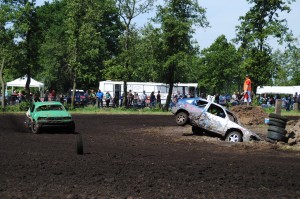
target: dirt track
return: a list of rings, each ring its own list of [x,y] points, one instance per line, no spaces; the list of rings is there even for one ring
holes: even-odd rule
[[[84,141],[84,155],[76,155],[76,135],[56,132],[49,132],[37,135],[29,133],[22,126],[24,115],[0,115],[0,198],[300,198],[300,153],[283,152],[275,150],[272,144],[264,144],[258,143],[246,144],[240,143],[236,144],[226,143],[215,138],[206,138],[198,136],[192,136],[189,127],[177,127],[172,116],[128,115],[74,115],[77,132],[82,134]]]

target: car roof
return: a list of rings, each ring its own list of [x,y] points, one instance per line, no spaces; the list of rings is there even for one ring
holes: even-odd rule
[[[55,101],[49,101],[45,102],[34,102],[33,104],[36,106],[51,105],[62,105],[61,102]]]

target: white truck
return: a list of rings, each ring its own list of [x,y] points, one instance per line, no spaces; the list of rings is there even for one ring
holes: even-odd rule
[[[169,85],[164,83],[146,82],[127,82],[127,92],[132,91],[132,93],[137,92],[140,98],[145,90],[146,96],[150,97],[151,92],[154,92],[155,96],[157,95],[158,91],[160,91],[161,97],[161,103],[165,105],[169,89]],[[99,88],[103,93],[109,92],[113,98],[117,96],[119,99],[120,97],[124,91],[124,82],[120,81],[113,81],[108,80],[104,81],[100,81],[99,84]],[[196,83],[175,83],[173,89],[173,94],[182,95],[188,95],[197,96],[197,88],[198,84]]]

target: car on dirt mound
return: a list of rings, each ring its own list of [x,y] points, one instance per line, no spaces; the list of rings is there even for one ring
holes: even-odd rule
[[[256,140],[261,140],[259,136],[253,132],[243,127],[240,123],[235,115],[231,112],[222,106],[213,102],[215,97],[208,97],[208,99],[198,98],[188,98],[180,99],[174,107],[172,107],[172,112],[175,116],[177,125],[182,126],[189,124],[192,126],[192,130],[194,134],[202,135],[205,134],[212,134],[222,138],[230,142],[238,142]]]
[[[63,128],[69,132],[74,133],[75,129],[75,124],[70,114],[60,102],[54,101],[50,101],[46,102],[34,102],[31,107],[30,107],[26,113],[27,118],[25,122],[26,126],[31,129],[32,132],[36,134],[36,133],[40,133],[41,129],[43,128],[58,127]]]

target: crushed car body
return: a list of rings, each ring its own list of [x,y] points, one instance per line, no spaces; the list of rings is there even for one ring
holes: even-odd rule
[[[74,133],[75,129],[75,124],[70,114],[60,102],[54,101],[50,101],[46,102],[34,102],[31,106],[26,113],[27,120],[26,118],[25,125],[29,128],[30,128],[33,133],[38,133],[40,132],[42,128],[50,128],[54,127],[63,128],[69,132]]]
[[[208,99],[198,98],[188,98],[180,99],[174,107],[172,107],[172,112],[175,116],[177,125],[182,126],[188,124],[192,126],[192,130],[194,134],[203,134],[203,132],[216,134],[218,136],[230,142],[239,142],[257,140],[262,140],[257,134],[242,126],[235,115],[231,112],[222,106],[214,102],[214,97],[209,96]]]

